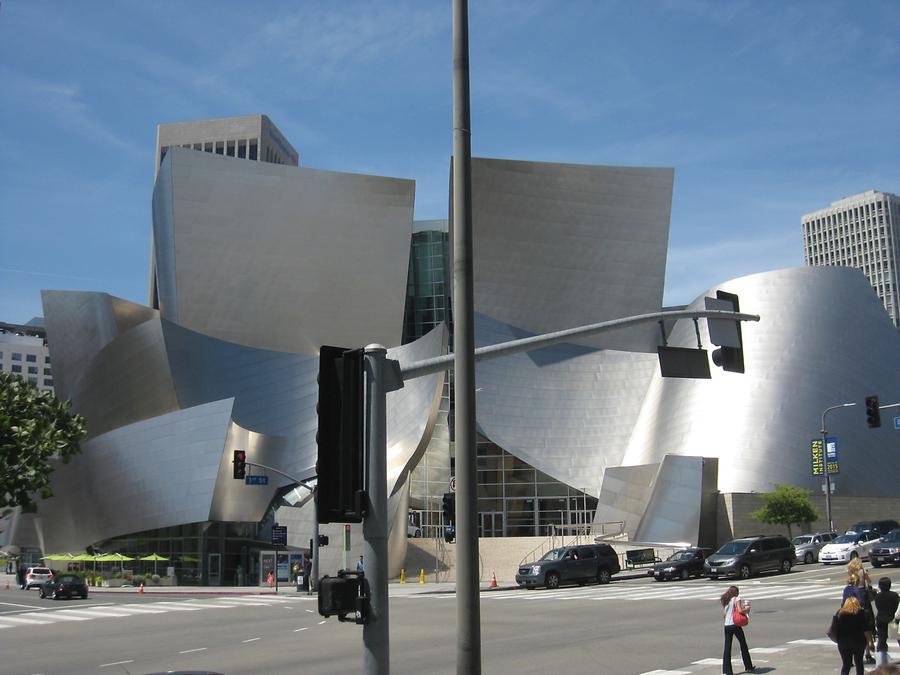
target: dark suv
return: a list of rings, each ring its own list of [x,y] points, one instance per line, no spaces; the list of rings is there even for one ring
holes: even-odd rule
[[[732,540],[723,546],[714,554],[708,557],[704,564],[704,573],[713,580],[720,576],[729,577],[733,576],[745,579],[761,572],[778,570],[784,573],[789,572],[796,561],[795,549],[786,537],[778,535],[756,536]]]
[[[895,520],[889,520],[885,520],[863,521],[856,523],[846,530],[847,533],[854,533],[858,534],[862,532],[869,531],[877,532],[879,536],[884,535],[894,529],[900,528],[900,524]]]
[[[558,588],[561,584],[574,582],[583,585],[589,581],[595,580],[600,584],[609,583],[611,575],[620,571],[619,557],[609,544],[586,544],[558,548],[550,550],[534,563],[520,565],[515,578],[517,583],[521,586],[529,587],[544,586],[549,589]]]

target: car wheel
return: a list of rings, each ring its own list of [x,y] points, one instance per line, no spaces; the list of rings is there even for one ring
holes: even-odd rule
[[[81,598],[85,601],[88,597],[88,595],[87,591],[85,591],[81,594]]]
[[[851,561],[859,558],[858,552],[854,551],[850,553],[850,559]]]
[[[883,565],[881,564],[883,563],[879,562],[872,561],[872,566],[876,568],[879,568]]]
[[[661,582],[665,580],[664,577],[660,576],[654,576],[654,580],[657,582]]]
[[[807,564],[811,564],[814,562],[813,555],[811,552],[806,552],[804,556],[804,563]]]
[[[59,597],[58,593],[54,590],[51,594],[51,599],[54,600],[58,600],[59,598]]]
[[[555,589],[559,588],[560,582],[560,577],[558,573],[552,572],[547,574],[545,581],[546,589]]]
[[[741,579],[748,579],[753,575],[749,566],[745,564],[741,566],[740,571],[740,575]]]
[[[611,579],[611,575],[608,569],[604,568],[600,568],[597,573],[597,583],[601,585],[609,584]]]
[[[789,559],[784,559],[781,564],[781,572],[786,574],[791,571],[792,564]]]
[[[688,580],[690,576],[689,571],[686,569],[682,569],[680,575],[681,580]]]

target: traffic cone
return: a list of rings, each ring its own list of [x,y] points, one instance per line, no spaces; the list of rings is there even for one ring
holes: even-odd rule
[[[144,594],[144,584],[142,581],[139,590],[139,594]]]
[[[424,585],[425,583],[425,578],[424,569],[420,567],[419,584]]]
[[[401,584],[405,584],[406,582],[405,569],[401,569],[399,583]]]
[[[490,588],[497,588],[498,586],[496,575],[493,571],[492,573],[492,579],[490,584]]]

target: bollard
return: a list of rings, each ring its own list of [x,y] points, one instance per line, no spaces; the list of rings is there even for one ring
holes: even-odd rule
[[[405,584],[406,582],[405,569],[401,569],[399,583],[401,584]]]
[[[424,568],[420,568],[419,583],[420,584],[424,585],[425,583],[425,577]]]

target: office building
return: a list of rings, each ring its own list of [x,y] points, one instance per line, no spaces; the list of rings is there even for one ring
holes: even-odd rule
[[[40,319],[35,319],[24,325],[4,323],[0,322],[0,370],[12,373],[31,383],[41,391],[54,392],[53,373],[49,351],[47,346],[46,331]]]
[[[858,268],[862,271],[878,295],[895,326],[900,327],[900,221],[900,197],[890,193],[871,190],[833,202],[829,207],[801,216],[805,265],[814,266],[838,266]]]

